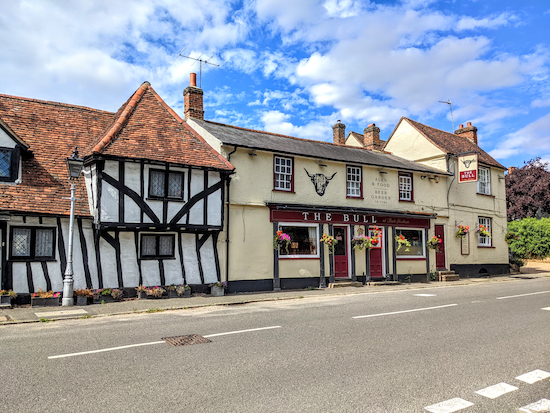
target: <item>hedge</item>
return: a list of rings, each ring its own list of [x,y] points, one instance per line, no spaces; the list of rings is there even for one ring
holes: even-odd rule
[[[521,220],[508,222],[508,233],[506,237],[508,243],[512,254],[520,258],[533,258],[537,259],[550,257],[550,218],[534,219],[536,218],[526,218]]]

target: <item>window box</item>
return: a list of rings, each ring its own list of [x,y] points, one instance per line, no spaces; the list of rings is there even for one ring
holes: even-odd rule
[[[46,298],[40,297],[32,297],[31,295],[31,307],[43,307],[56,306],[60,306],[61,302],[60,303],[61,297]]]

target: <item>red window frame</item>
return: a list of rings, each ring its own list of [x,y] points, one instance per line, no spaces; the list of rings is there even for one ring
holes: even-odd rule
[[[353,165],[346,165],[346,197],[348,198],[359,199],[363,199],[363,177],[362,168],[361,166]],[[357,168],[359,171],[359,182],[360,194],[358,195],[350,195],[348,191],[348,182],[356,182],[354,181],[349,181],[348,178],[348,168]]]
[[[400,202],[414,202],[414,192],[413,175],[412,173],[404,172],[399,172],[398,175],[398,198]],[[411,185],[410,196],[411,194],[411,199],[405,199],[401,197],[401,191],[400,186],[401,188],[400,178],[403,177],[409,177],[410,179]]]
[[[294,157],[285,156],[279,155],[274,155],[273,158],[273,191],[288,192],[294,193]],[[276,179],[276,171],[275,173],[276,158],[286,159],[290,159],[291,161],[291,174],[290,189],[279,188],[275,186],[277,182]]]

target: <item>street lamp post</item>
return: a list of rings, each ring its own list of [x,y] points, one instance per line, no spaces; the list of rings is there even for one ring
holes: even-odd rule
[[[74,281],[73,274],[73,240],[74,226],[75,204],[76,199],[75,195],[76,189],[76,183],[81,173],[84,161],[78,155],[77,147],[76,146],[72,155],[72,156],[66,159],[69,175],[69,179],[71,183],[71,197],[69,198],[71,202],[70,212],[69,231],[68,249],[67,258],[67,264],[64,276],[63,285],[63,291],[62,306],[70,306],[74,305],[73,290]]]

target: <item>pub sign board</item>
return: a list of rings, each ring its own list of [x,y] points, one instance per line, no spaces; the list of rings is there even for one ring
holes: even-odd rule
[[[430,228],[430,222],[428,218],[419,218],[392,216],[377,215],[373,214],[342,211],[308,211],[271,209],[270,214],[271,222],[317,223],[325,223],[339,225],[370,225],[419,228]]]
[[[458,183],[471,182],[476,182],[478,179],[478,154],[470,154],[466,155],[458,156]]]

